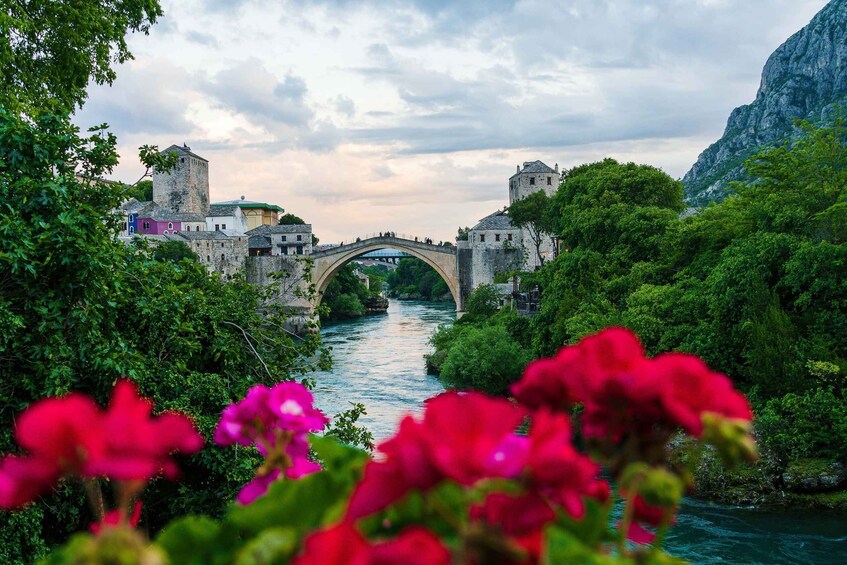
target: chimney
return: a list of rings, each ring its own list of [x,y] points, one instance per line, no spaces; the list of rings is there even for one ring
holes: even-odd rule
[[[555,172],[558,173],[559,171],[558,163],[556,163],[555,166]]]
[[[519,174],[521,172],[520,167],[520,165],[517,165],[516,170],[517,168],[516,173]]]

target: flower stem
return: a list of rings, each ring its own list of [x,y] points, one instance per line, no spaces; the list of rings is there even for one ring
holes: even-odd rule
[[[88,479],[83,481],[85,491],[88,502],[98,522],[103,520],[105,513],[104,503],[102,491],[99,481],[96,479]]]

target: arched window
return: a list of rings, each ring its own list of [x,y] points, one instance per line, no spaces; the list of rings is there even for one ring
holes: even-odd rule
[[[221,254],[221,259],[222,261],[225,260],[225,254]]]
[[[189,225],[186,226],[186,231],[190,231],[189,232],[191,231],[191,226]]]
[[[171,230],[173,229],[173,223],[168,223],[168,229]]]
[[[207,262],[211,262],[209,261],[211,260],[209,255],[207,255]]]

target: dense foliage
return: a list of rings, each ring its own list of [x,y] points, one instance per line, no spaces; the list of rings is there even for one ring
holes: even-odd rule
[[[523,276],[543,289],[539,314],[531,320],[532,352],[545,355],[611,324],[635,329],[652,355],[671,348],[696,353],[751,393],[760,414],[764,443],[783,459],[818,456],[844,460],[844,378],[847,368],[847,216],[847,126],[841,120],[822,130],[800,123],[807,135],[791,145],[764,150],[746,163],[753,181],[733,187],[738,195],[689,215],[683,215],[682,185],[653,167],[605,161],[579,166],[564,173],[563,182],[545,210],[544,224],[552,226],[565,251],[538,272]],[[444,332],[434,338],[436,360],[446,358],[454,345]],[[498,323],[495,317],[473,322],[480,328]],[[818,377],[825,366],[826,384]]]
[[[402,296],[417,300],[442,300],[451,295],[446,283],[434,269],[418,258],[404,258],[399,261],[397,268],[389,273],[386,280],[390,291],[394,296]]]
[[[331,281],[324,292],[321,304],[322,308],[321,318],[328,320],[338,320],[351,318],[364,315],[369,299],[381,296],[381,281],[368,275],[368,287],[360,280],[356,273],[358,269],[355,264],[350,263],[342,267]]]
[[[37,402],[19,417],[16,438],[27,454],[0,459],[0,508],[21,507],[61,479],[83,481],[98,519],[88,534],[79,534],[51,555],[46,563],[156,564],[161,563],[289,563],[296,565],[496,565],[554,563],[655,564],[680,562],[662,551],[663,542],[676,517],[691,469],[668,462],[668,441],[679,431],[699,445],[712,445],[728,465],[756,457],[749,404],[724,375],[711,371],[698,357],[673,352],[649,359],[635,335],[622,328],[610,328],[548,358],[534,361],[510,390],[517,402],[476,393],[446,393],[429,400],[422,416],[406,415],[394,436],[380,445],[381,457],[370,460],[362,451],[308,434],[322,429],[327,421],[304,386],[290,382],[250,388],[245,397],[224,410],[214,434],[215,443],[261,453],[263,460],[222,519],[193,515],[173,520],[152,543],[139,529],[138,496],[147,482],[160,473],[171,480],[177,475],[173,452],[194,453],[201,445],[200,436],[179,413],[150,418],[151,405],[139,398],[132,382],[119,381],[106,411],[90,398],[79,394]],[[578,425],[587,454],[575,448],[570,416],[579,404]],[[105,504],[100,485],[104,477],[117,486],[113,504]],[[624,508],[619,522],[609,519],[616,503]]]

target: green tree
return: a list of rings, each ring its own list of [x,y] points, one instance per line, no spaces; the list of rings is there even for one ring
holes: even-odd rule
[[[552,243],[552,234],[555,229],[555,224],[551,221],[550,212],[551,200],[543,190],[539,190],[515,202],[507,209],[512,222],[515,226],[526,229],[538,260],[539,264],[543,266],[546,258],[541,252],[541,248],[546,243]]]
[[[184,242],[178,241],[166,241],[157,245],[153,251],[153,258],[158,261],[169,261],[177,263],[184,259],[198,260],[196,254]]]
[[[82,4],[72,0],[4,0],[0,5],[0,37],[8,39],[0,42],[0,106],[11,112],[24,112],[30,115],[53,112],[65,115],[82,105],[87,95],[86,90],[90,82],[111,84],[116,75],[113,65],[122,63],[132,58],[126,42],[126,34],[132,32],[147,33],[150,27],[163,13],[158,0],[107,0]]]
[[[507,393],[509,385],[519,379],[525,366],[533,359],[531,353],[519,345],[503,326],[497,325],[478,328],[472,328],[460,334],[450,348],[441,367],[440,377],[448,388],[471,389],[498,395]]]
[[[306,222],[301,218],[291,213],[287,213],[280,216],[278,224],[281,225],[304,225]]]
[[[465,302],[465,316],[469,316],[472,320],[481,320],[492,316],[497,313],[500,307],[499,295],[496,288],[492,285],[488,284],[484,284],[479,286],[470,293]]]

